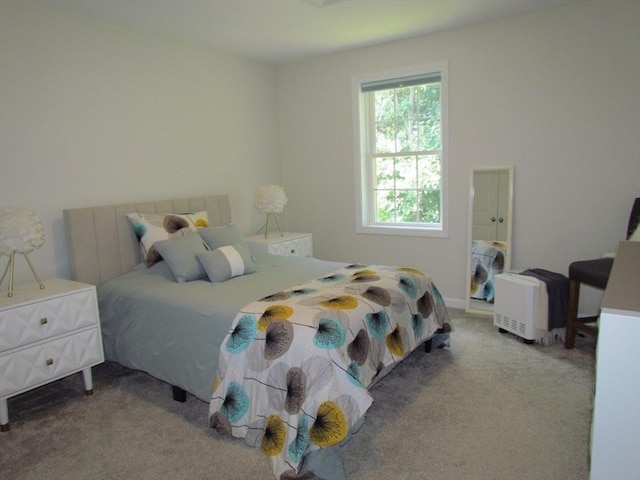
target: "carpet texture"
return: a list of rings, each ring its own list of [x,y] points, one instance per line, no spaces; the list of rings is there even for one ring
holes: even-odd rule
[[[419,349],[372,389],[374,402],[360,431],[341,449],[349,480],[409,479],[550,480],[588,479],[590,431],[594,388],[595,340],[578,337],[574,350],[565,350],[561,344],[550,346],[526,345],[514,335],[498,333],[489,317],[469,315],[457,310],[450,310],[454,330],[450,349],[440,349],[428,354]],[[184,405],[172,400],[170,387],[141,372],[134,372],[109,362],[94,368],[94,396],[85,396],[80,373],[8,400],[11,430],[0,434],[0,477],[4,480],[79,479],[213,479],[218,480],[273,479],[268,461],[259,450],[246,446],[242,440],[220,436],[207,425],[208,405],[190,396]]]

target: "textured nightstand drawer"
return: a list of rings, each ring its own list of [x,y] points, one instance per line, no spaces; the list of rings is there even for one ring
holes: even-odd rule
[[[94,289],[88,289],[38,302],[5,309],[0,314],[0,352],[26,345],[70,332],[77,329],[98,324],[97,307]]]
[[[0,397],[11,396],[100,363],[104,361],[102,349],[100,332],[98,328],[93,328],[60,339],[5,355],[0,356]]]
[[[313,250],[312,235],[307,233],[299,233],[287,232],[282,237],[278,233],[274,233],[267,239],[260,235],[246,237],[247,244],[254,255],[264,254],[268,254],[286,256],[309,257],[313,257]]]
[[[271,244],[269,248],[269,253],[277,255],[307,257],[311,256],[312,249],[311,244],[311,236],[307,236],[276,243]]]

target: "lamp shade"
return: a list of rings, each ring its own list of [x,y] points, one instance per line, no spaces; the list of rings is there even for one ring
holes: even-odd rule
[[[42,246],[44,242],[44,235],[42,223],[35,213],[29,209],[21,207],[2,207],[0,210],[0,255],[12,256],[13,251],[22,254],[28,253]]]
[[[274,213],[278,214],[282,212],[288,201],[283,188],[277,185],[265,185],[258,188],[255,194],[254,204],[257,210],[261,213],[269,214]]]

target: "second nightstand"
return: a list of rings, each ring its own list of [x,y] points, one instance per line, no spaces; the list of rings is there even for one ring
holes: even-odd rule
[[[247,243],[253,255],[264,254],[270,254],[287,256],[312,257],[313,255],[312,235],[308,233],[303,233],[285,232],[283,237],[279,232],[270,232],[269,238],[265,239],[263,235],[257,235],[246,237]]]

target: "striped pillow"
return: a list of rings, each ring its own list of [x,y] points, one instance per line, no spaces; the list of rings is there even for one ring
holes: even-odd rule
[[[200,253],[197,256],[211,282],[222,282],[234,277],[255,272],[256,269],[255,264],[248,249],[244,243],[237,243],[232,245],[223,246],[211,251]]]

